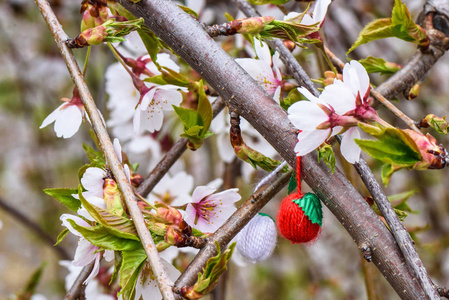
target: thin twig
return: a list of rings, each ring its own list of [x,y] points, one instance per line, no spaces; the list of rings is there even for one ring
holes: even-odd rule
[[[125,0],[118,1],[135,16],[144,18],[145,24],[213,87],[223,98],[231,111],[235,111],[243,117],[260,132],[263,137],[268,141],[291,166],[295,166],[296,156],[293,150],[297,139],[297,131],[289,121],[284,110],[274,101],[265,92],[229,55],[206,34],[200,24],[194,20],[173,3],[161,0],[150,0],[131,3]],[[373,261],[400,296],[405,299],[419,299],[423,297],[423,292],[420,286],[415,283],[410,273],[407,269],[399,249],[396,245],[392,235],[366,202],[338,169],[332,174],[327,166],[318,163],[315,154],[309,154],[303,158],[304,180],[314,191],[348,231],[357,244],[368,239],[373,246]]]
[[[364,160],[360,160],[359,162],[354,164],[354,166],[361,178],[373,197],[378,207],[386,221],[406,260],[407,264],[413,271],[416,276],[418,281],[430,299],[439,299],[439,296],[434,285],[414,247],[414,243],[405,227],[398,217],[380,185],[377,181]]]
[[[61,259],[65,260],[69,260],[70,256],[65,249],[60,246],[61,245],[54,246],[55,242],[54,238],[52,237],[42,230],[41,226],[40,226],[29,218],[29,217],[18,210],[14,207],[8,204],[4,199],[0,198],[0,207],[11,216],[28,228],[30,230],[37,234],[37,236],[41,239],[53,249],[58,255]]]
[[[277,176],[273,183],[265,185],[260,188],[243,204],[239,208],[218,230],[209,237],[206,246],[200,250],[200,251],[184,272],[181,275],[175,283],[177,287],[189,286],[195,283],[195,282],[198,277],[197,273],[202,271],[206,261],[217,253],[215,242],[218,242],[221,248],[225,247],[235,236],[260,210],[264,206],[286,185],[290,178],[292,173],[290,172]]]
[[[83,288],[85,288],[84,282],[92,272],[94,266],[94,262],[93,262],[89,264],[85,266],[84,266],[69,290],[68,290],[64,300],[74,300],[79,299],[80,295],[82,294]]]
[[[137,189],[137,193],[143,197],[146,197],[172,166],[187,149],[188,138],[182,138],[175,143],[175,144],[166,154],[161,160],[153,169],[147,177],[141,184]],[[218,97],[212,105],[213,113],[213,117],[219,114],[221,110],[225,107],[225,103],[221,97]]]
[[[371,89],[370,92],[373,97],[380,102],[388,109],[392,112],[400,119],[404,122],[413,130],[419,133],[419,134],[423,134],[422,133],[418,128],[417,129],[416,122],[414,121],[395,106],[388,100],[384,97],[377,91],[375,89]]]
[[[113,146],[94,101],[71,50],[67,47],[66,42],[68,38],[57,19],[47,0],[35,0],[58,46],[60,52],[65,62],[77,89],[78,89],[82,101],[88,115],[106,161],[106,165],[111,171],[123,196],[149,261],[153,273],[164,300],[170,299],[174,299],[170,281],[164,269],[158,254],[157,249],[138,206],[131,186],[123,170],[123,167],[116,155]]]

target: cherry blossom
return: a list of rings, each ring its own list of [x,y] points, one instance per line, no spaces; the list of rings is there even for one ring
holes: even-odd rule
[[[361,64],[356,61],[352,61],[346,64],[343,70],[343,81],[335,79],[333,84],[326,86],[319,98],[312,95],[309,91],[304,88],[297,89],[310,101],[300,101],[293,104],[288,110],[290,121],[301,131],[298,135],[298,142],[295,148],[296,155],[301,156],[306,154],[318,147],[330,137],[341,132],[343,128],[348,129],[344,134],[341,145],[341,152],[343,156],[348,162],[353,163],[357,162],[360,157],[360,149],[354,140],[360,138],[360,131],[355,127],[359,121],[381,121],[376,112],[370,105],[372,100],[369,97],[370,86],[368,74]]]
[[[234,203],[240,200],[241,196],[237,193],[239,189],[230,189],[214,194],[217,188],[209,186],[198,186],[193,193],[191,202],[187,204],[186,213],[184,220],[191,226],[203,232],[213,232],[219,228],[236,210]]]
[[[264,42],[254,39],[254,47],[258,59],[254,59],[246,58],[236,59],[236,62],[253,78],[257,81],[259,85],[265,89],[277,102],[280,102],[281,90],[283,85],[282,76],[280,69],[281,63],[278,52],[276,52],[272,58],[268,45]]]
[[[163,111],[172,111],[173,109],[172,105],[178,106],[182,101],[182,95],[177,89],[188,91],[184,88],[172,85],[160,85],[148,83],[144,83],[146,84],[145,92],[141,98],[140,102],[136,108],[134,113],[133,120],[134,129],[135,133],[140,133],[142,129],[151,132],[157,131],[161,129],[163,121]]]
[[[193,176],[192,176],[182,171],[172,176],[166,174],[158,184],[154,188],[148,197],[149,202],[154,204],[154,201],[162,201],[172,206],[179,206],[191,201],[190,191],[191,192],[193,188]]]
[[[67,220],[72,220],[78,225],[85,227],[92,227],[88,223],[81,218],[77,216],[68,214],[63,214],[60,218],[62,225],[66,227],[71,233],[79,237],[78,246],[76,250],[74,259],[71,263],[75,266],[85,266],[89,264],[94,261],[94,266],[92,271],[84,283],[86,284],[93,278],[98,274],[100,266],[100,261],[102,254],[99,247],[93,245],[88,241],[76,230],[72,226]],[[111,261],[114,257],[114,251],[110,250],[104,250],[104,257],[106,261]]]
[[[64,98],[60,100],[66,102],[62,104],[45,118],[42,124],[39,128],[41,129],[45,127],[54,122],[54,129],[56,133],[57,137],[69,138],[73,136],[78,130],[82,122],[83,117],[85,113],[84,107],[78,93],[76,89],[74,89],[72,99]]]

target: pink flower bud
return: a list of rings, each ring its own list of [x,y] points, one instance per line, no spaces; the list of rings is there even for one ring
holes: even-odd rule
[[[237,236],[237,251],[248,261],[254,263],[260,262],[265,260],[272,255],[277,241],[277,231],[275,223],[273,219],[267,215],[263,214],[258,214],[243,228]]]

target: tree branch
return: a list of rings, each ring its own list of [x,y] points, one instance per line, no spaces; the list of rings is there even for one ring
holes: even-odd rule
[[[296,156],[293,150],[296,140],[297,131],[290,123],[284,110],[267,95],[248,74],[209,37],[198,23],[172,3],[168,1],[156,0],[143,0],[135,4],[122,0],[121,4],[137,17],[144,17],[146,25],[203,77],[214,89],[218,91],[232,111],[235,111],[242,116],[260,132],[291,166],[295,166]],[[331,175],[329,168],[323,164],[318,164],[315,155],[307,155],[303,160],[304,179],[307,183],[323,201],[339,220],[351,235],[357,244],[368,240],[373,247],[373,261],[400,296],[405,299],[418,299],[423,297],[423,291],[414,281],[404,264],[403,258],[391,234],[365,201],[338,169]]]
[[[164,299],[174,299],[170,281],[164,269],[158,254],[155,244],[147,227],[143,216],[138,206],[131,186],[125,174],[121,163],[116,156],[112,143],[90,92],[73,54],[66,44],[68,38],[61,26],[50,6],[47,0],[35,0],[56,42],[60,52],[66,64],[75,85],[79,92],[82,101],[91,122],[92,127],[99,142],[101,150],[104,155],[107,167],[110,169],[124,198],[129,211],[148,259],[157,283]]]
[[[60,246],[61,245],[54,246],[55,242],[54,238],[49,235],[45,232],[42,229],[38,224],[33,221],[26,215],[21,212],[14,207],[8,204],[4,199],[0,198],[0,207],[11,216],[21,223],[36,234],[41,239],[53,249],[58,255],[61,259],[65,260],[69,260],[70,256],[65,249]]]
[[[146,197],[152,190],[156,185],[185,151],[187,148],[188,138],[180,138],[175,144],[166,154],[150,173],[137,189],[136,192],[143,197]],[[218,97],[212,105],[213,113],[213,118],[215,118],[225,106],[225,104],[221,97]]]
[[[84,266],[69,290],[68,290],[66,295],[63,300],[74,300],[79,299],[82,292],[85,287],[84,283],[85,281],[91,273],[93,269],[94,265],[94,262],[93,262],[89,264],[85,266]]]
[[[428,48],[424,49],[419,48],[412,58],[397,72],[375,89],[386,98],[390,99],[399,94],[407,91],[420,80],[422,79],[449,47],[449,38],[445,34],[445,33],[439,30],[440,26],[437,21],[446,24],[441,28],[448,28],[449,21],[448,19],[448,15],[441,14],[433,10],[429,2],[434,2],[447,8],[447,2],[435,0],[433,1],[429,1],[424,8],[423,16],[424,16],[423,26],[430,39],[430,44]]]

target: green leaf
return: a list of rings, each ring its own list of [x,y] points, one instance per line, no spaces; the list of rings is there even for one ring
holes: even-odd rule
[[[56,246],[60,244],[65,237],[69,232],[69,231],[67,228],[65,229],[58,235],[57,240],[57,241],[54,246]]]
[[[387,163],[382,166],[381,175],[383,184],[387,187],[390,179],[393,173],[401,168],[399,167],[394,167],[390,164]]]
[[[43,191],[48,195],[54,198],[67,207],[71,210],[75,212],[81,207],[81,202],[77,199],[72,196],[72,194],[77,194],[79,190],[75,189],[65,188],[50,188],[48,189],[44,189]]]
[[[119,294],[124,299],[134,299],[135,292],[135,288],[139,274],[144,266],[147,257],[143,248],[141,248],[131,251],[122,251],[122,265],[120,270],[119,283],[120,287],[122,288]]]
[[[382,75],[388,75],[396,73],[401,67],[398,65],[394,63],[386,62],[384,59],[371,56],[367,57],[369,58],[359,60],[360,64],[361,63],[368,73],[375,73],[379,72]]]
[[[390,164],[394,166],[411,167],[417,162],[421,161],[421,155],[416,144],[408,134],[400,129],[391,127],[385,128],[377,127],[380,129],[377,133],[369,129],[369,132],[365,131],[379,140],[367,140],[355,139],[356,143],[367,153],[374,158],[381,160],[382,162]],[[367,127],[360,126],[363,130]]]
[[[332,175],[333,174],[335,170],[335,165],[336,161],[335,159],[335,155],[332,148],[329,144],[325,143],[324,142],[323,146],[318,149],[317,148],[318,158],[318,162],[319,162],[323,161],[331,170]]]
[[[294,103],[303,100],[307,99],[300,93],[299,92],[297,88],[295,88],[291,90],[286,98],[285,97],[281,103],[281,106],[286,110]]]
[[[180,5],[177,6],[182,9],[184,12],[193,16],[198,19],[198,17],[199,17],[197,12],[196,12],[190,8],[186,6]]]
[[[322,207],[320,199],[314,194],[309,192],[304,195],[301,199],[297,199],[292,202],[294,202],[299,205],[304,213],[309,219],[313,224],[319,224],[319,226],[322,226],[323,213],[322,212]]]
[[[78,225],[74,220],[68,219],[67,220],[72,226],[76,230],[87,240],[93,245],[98,247],[102,249],[118,251],[134,250],[141,247],[141,243],[137,241],[119,237],[110,233],[105,226],[100,225],[89,227],[85,227]]]
[[[190,83],[188,79],[182,75],[167,67],[161,66],[158,70],[162,73],[162,77],[166,83],[178,86],[187,87]]]
[[[215,286],[218,282],[219,277],[227,270],[227,264],[231,257],[236,245],[236,242],[232,243],[226,251],[221,254],[220,247],[217,241],[216,245],[218,253],[216,256],[209,258],[204,269],[203,273],[198,273],[198,279],[193,288],[194,291],[203,295],[209,293]]]
[[[142,80],[148,82],[149,82],[161,85],[165,85],[168,83],[164,80],[163,75],[155,75],[157,76],[148,77]]]
[[[418,43],[426,39],[426,34],[412,19],[406,5],[399,0],[395,0],[395,4],[393,8],[392,17],[392,32],[394,36],[404,40],[410,42]]]
[[[126,218],[113,214],[110,212],[99,207],[93,205],[88,202],[84,197],[80,189],[78,194],[79,194],[81,202],[86,209],[89,213],[96,221],[102,225],[112,234],[118,237],[131,240],[140,241],[137,235],[137,232],[135,228],[134,223],[130,220]]]
[[[120,251],[115,251],[114,254],[114,269],[113,273],[109,282],[109,286],[110,285],[115,282],[119,274],[119,272],[121,268],[123,259],[122,260],[122,255]]]
[[[417,213],[417,211],[412,210],[408,203],[407,203],[410,197],[417,193],[419,191],[416,189],[412,190],[397,194],[388,196],[388,199],[394,208],[405,212],[413,213]]]
[[[83,148],[86,153],[87,157],[89,160],[91,164],[90,166],[93,167],[100,167],[98,168],[104,167],[105,163],[105,160],[101,151],[96,151],[91,147],[88,145],[84,143],[83,144]]]
[[[35,292],[36,288],[40,281],[43,273],[43,271],[46,265],[45,261],[35,270],[29,278],[25,287],[22,292],[18,295],[16,295],[16,299],[24,300],[27,299],[31,299],[31,297]]]
[[[243,142],[240,146],[234,146],[234,151],[239,158],[246,162],[251,164],[257,170],[257,166],[266,171],[270,172],[277,168],[280,164],[282,163],[278,161],[270,158],[250,147]],[[288,166],[284,166],[279,172],[285,173],[289,171]]]
[[[287,189],[287,193],[290,194],[296,190],[298,186],[297,185],[296,173],[297,172],[293,171],[291,176],[289,182]]]
[[[197,111],[200,116],[201,116],[202,122],[203,130],[205,134],[209,129],[211,122],[213,118],[213,114],[212,107],[208,98],[205,93],[203,86],[203,82],[204,81],[200,80],[198,90],[199,97],[198,100],[198,106]]]
[[[173,105],[174,110],[181,120],[184,126],[185,130],[187,130],[195,126],[195,125],[199,125],[202,126],[203,124],[201,118],[201,116],[194,110],[181,107],[178,107]]]
[[[351,52],[357,47],[363,44],[376,40],[384,38],[392,37],[393,35],[391,29],[391,18],[384,18],[382,19],[378,19],[373,21],[369,23],[364,27],[360,33],[358,38],[347,52],[346,55],[347,55]]]
[[[412,20],[406,5],[399,0],[395,0],[395,4],[393,8],[392,18],[378,19],[371,22],[364,27],[360,33],[358,38],[346,54],[348,54],[357,47],[363,44],[379,39],[391,37],[396,37],[403,40],[419,44],[425,44],[428,40],[427,36],[424,30],[416,24]]]

